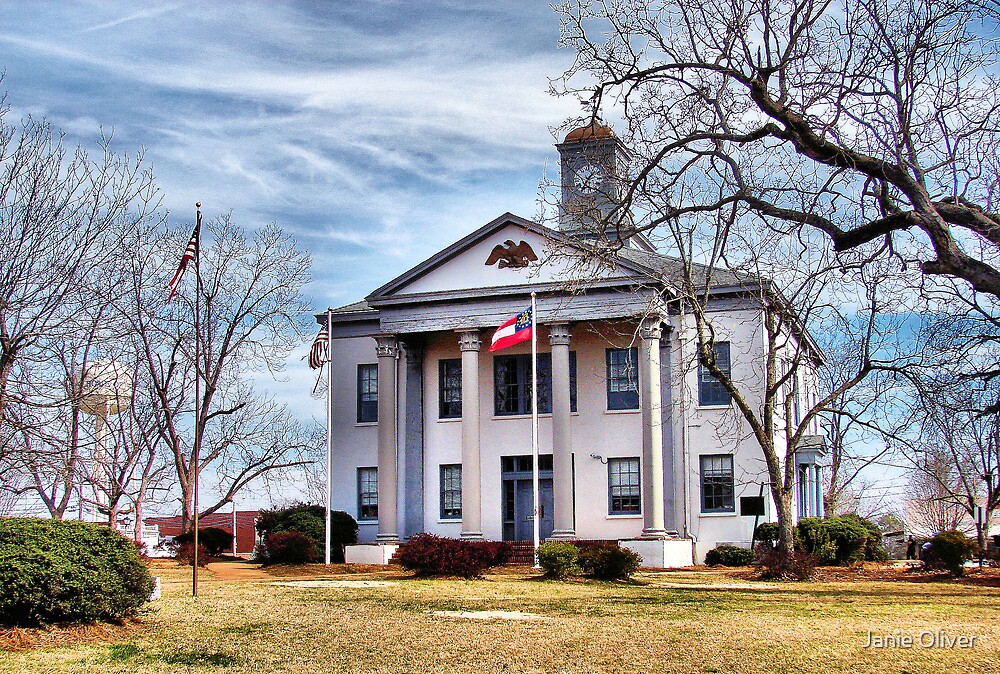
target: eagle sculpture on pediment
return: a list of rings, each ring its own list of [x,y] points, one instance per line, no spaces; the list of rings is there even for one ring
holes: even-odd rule
[[[495,264],[501,269],[509,267],[514,268],[522,268],[527,266],[530,262],[539,260],[537,256],[529,244],[525,241],[521,241],[517,244],[512,240],[506,240],[503,244],[499,244],[495,246],[485,263],[488,266]]]

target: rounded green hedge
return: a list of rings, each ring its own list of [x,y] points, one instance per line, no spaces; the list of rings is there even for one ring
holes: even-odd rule
[[[148,599],[153,587],[152,577],[140,557],[135,543],[104,525],[70,521],[24,518],[0,518],[0,625],[29,626],[59,622],[119,621],[133,615]]]
[[[754,560],[754,553],[751,549],[730,545],[721,545],[705,553],[705,564],[709,566],[716,566],[739,567],[751,565]]]

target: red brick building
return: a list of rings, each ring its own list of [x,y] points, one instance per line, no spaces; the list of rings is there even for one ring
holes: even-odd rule
[[[236,511],[236,535],[237,553],[241,555],[251,553],[256,543],[256,531],[255,526],[259,511]],[[145,525],[158,525],[160,537],[176,536],[181,533],[182,519],[179,515],[168,517],[152,517],[144,519]],[[214,527],[230,533],[233,531],[233,513],[229,512],[217,512],[199,519],[199,529]]]

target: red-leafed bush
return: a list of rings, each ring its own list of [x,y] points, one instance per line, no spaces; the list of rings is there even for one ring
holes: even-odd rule
[[[760,561],[760,578],[767,580],[807,580],[813,577],[818,561],[814,555],[801,551],[786,551],[780,548],[762,550]]]
[[[485,569],[501,563],[510,557],[513,548],[509,544],[483,541],[471,541],[441,537],[431,534],[422,533],[416,535],[400,548],[397,558],[403,568],[414,571],[421,576],[457,576],[467,578],[479,577]]]
[[[263,565],[282,564],[304,564],[309,563],[315,559],[317,555],[314,542],[309,536],[297,531],[289,531],[270,534],[265,539],[267,555]]]
[[[194,562],[194,547],[193,542],[189,541],[178,546],[176,552],[175,558],[178,563],[186,565],[193,566]],[[210,556],[207,548],[203,545],[199,544],[198,549],[198,566],[202,567],[206,566]]]
[[[469,543],[481,549],[481,554],[489,560],[487,568],[506,565],[513,556],[513,546],[510,542],[498,541],[466,541]]]

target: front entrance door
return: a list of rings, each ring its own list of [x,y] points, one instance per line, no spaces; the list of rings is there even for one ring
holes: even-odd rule
[[[504,504],[504,511],[509,517],[504,530],[506,540],[533,541],[533,487],[531,479],[513,479],[505,481],[504,497],[513,502]],[[550,536],[553,530],[553,490],[551,478],[539,479],[540,508],[539,533],[540,539],[544,540]]]

